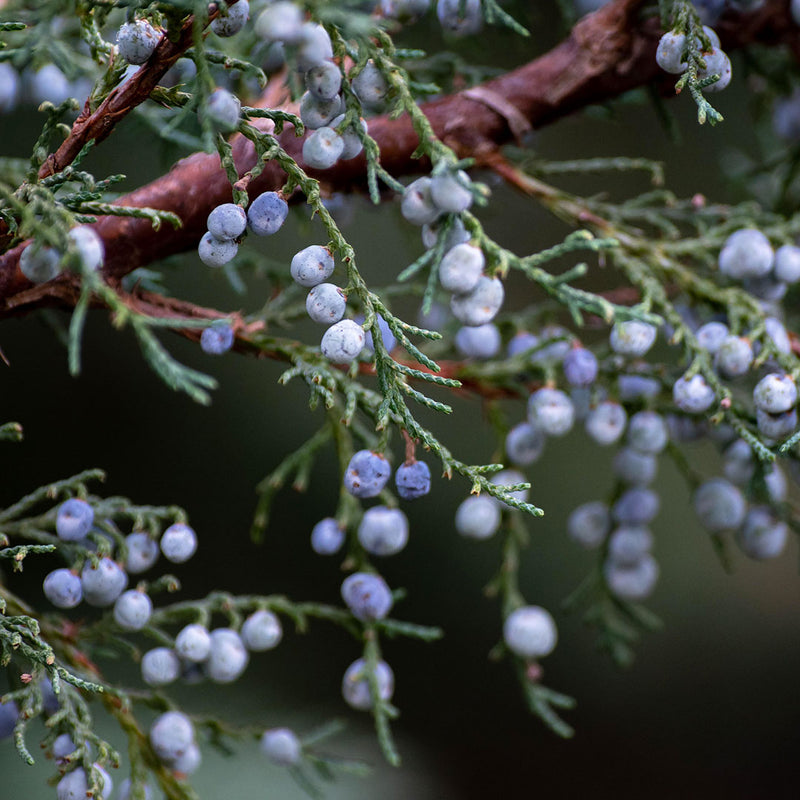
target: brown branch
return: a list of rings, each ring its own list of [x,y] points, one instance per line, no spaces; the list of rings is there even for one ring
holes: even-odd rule
[[[657,18],[638,18],[644,0],[617,0],[578,22],[566,40],[544,55],[518,69],[483,84],[481,96],[467,90],[427,103],[422,108],[437,134],[460,155],[486,158],[513,138],[521,117],[536,128],[590,105],[613,98],[633,89],[656,81],[666,94],[674,87],[674,76],[665,76],[655,64],[654,53],[661,32]],[[105,217],[94,226],[106,245],[105,275],[113,280],[155,260],[194,247],[205,230],[205,219],[215,205],[230,200],[232,190],[216,154],[197,153],[177,163],[167,175],[117,200],[120,205],[157,208],[177,214],[185,222],[183,228],[154,231],[145,218]],[[791,20],[785,0],[769,0],[763,7],[749,14],[729,14],[716,27],[727,51],[758,41],[767,43],[798,42],[798,30]],[[395,176],[418,172],[422,165],[411,157],[419,141],[407,116],[392,120],[386,116],[370,120],[370,132],[380,146],[382,165]],[[29,309],[31,305],[13,297],[31,286],[16,266],[24,243],[0,257],[0,297],[7,315]],[[364,158],[341,162],[327,171],[314,173],[333,190],[347,190],[364,183]],[[248,187],[251,196],[281,187],[286,178],[274,161]],[[241,175],[256,163],[252,144],[239,135],[233,142],[235,162]],[[281,137],[281,145],[302,165],[302,142],[290,128]],[[486,96],[496,96],[519,112],[512,119],[498,104],[484,102]],[[49,283],[43,293],[59,294],[58,284],[75,280],[67,275]],[[47,302],[42,295],[36,304]]]
[[[40,179],[59,172],[73,162],[84,146],[90,142],[99,143],[109,136],[117,124],[148,98],[166,73],[193,43],[193,30],[196,19],[195,15],[189,15],[174,40],[170,40],[168,35],[163,35],[152,55],[138,71],[123,83],[113,89],[97,109],[92,112],[87,101],[81,114],[74,123],[70,133],[55,153],[50,155],[41,166],[38,174]],[[219,14],[219,8],[214,4],[210,4],[203,26],[208,26]],[[239,0],[230,0],[229,5],[235,4]]]
[[[223,313],[216,309],[201,306],[182,300],[147,291],[140,291],[130,294],[119,291],[120,297],[131,310],[153,318],[179,321],[213,320],[229,318],[235,334],[233,350],[239,352],[288,363],[292,360],[285,351],[267,349],[253,341],[264,333],[265,327],[263,321],[247,322],[239,312]],[[452,378],[462,381],[460,392],[464,394],[475,393],[489,398],[516,397],[526,392],[524,388],[516,392],[494,385],[464,371],[470,366],[470,362],[458,360],[440,360],[438,372],[412,360],[396,357],[397,362],[420,371],[446,378]],[[195,327],[177,328],[172,331],[198,343],[203,330]],[[359,372],[364,375],[375,376],[375,363],[364,361],[359,363]],[[343,371],[348,367],[340,366]]]
[[[42,179],[59,172],[72,163],[85,145],[92,141],[97,144],[107,138],[121,120],[147,99],[165,74],[191,45],[194,17],[190,16],[184,24],[176,41],[171,41],[164,35],[147,64],[121,84],[114,88],[96,110],[92,112],[87,101],[81,114],[74,123],[70,133],[54,154],[49,155],[39,169],[39,178]]]
[[[116,291],[124,304],[132,311],[154,319],[169,320],[176,323],[228,319],[235,334],[232,350],[248,355],[280,362],[291,363],[291,358],[285,349],[268,349],[258,342],[266,327],[262,320],[248,322],[240,312],[225,312],[156,293],[137,289],[130,294],[117,287]],[[514,398],[527,395],[542,384],[534,380],[521,385],[518,391],[507,387],[497,386],[477,375],[470,374],[471,362],[460,360],[438,360],[439,371],[435,371],[413,360],[396,355],[395,360],[399,363],[425,373],[459,380],[462,386],[454,392],[467,396],[473,394],[489,399]],[[78,298],[79,288],[68,285],[63,288],[57,299],[63,305],[74,305]],[[169,330],[199,344],[202,329],[195,327],[182,327],[178,325]],[[361,375],[376,376],[375,362],[361,361],[358,366]],[[413,460],[413,445],[411,450],[406,446],[406,460]],[[103,306],[98,299],[96,307]],[[339,366],[344,371],[349,367]]]

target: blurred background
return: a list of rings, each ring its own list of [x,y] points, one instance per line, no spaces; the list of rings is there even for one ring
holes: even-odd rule
[[[445,799],[528,796],[537,791],[551,798],[796,797],[800,738],[800,587],[796,542],[775,562],[753,563],[734,551],[734,573],[726,575],[691,511],[687,488],[666,458],[660,464],[661,513],[653,525],[662,578],[648,606],[664,620],[664,630],[641,640],[632,669],[620,670],[594,648],[594,633],[560,605],[593,566],[593,556],[566,539],[565,518],[575,504],[605,497],[611,486],[610,455],[577,431],[550,442],[544,458],[528,470],[534,500],[547,514],[528,523],[532,547],[525,553],[520,585],[528,601],[548,607],[559,625],[559,646],[544,662],[544,683],[577,698],[578,707],[565,716],[576,729],[574,740],[559,740],[527,712],[511,664],[486,659],[501,630],[498,604],[481,591],[500,563],[499,541],[469,542],[455,535],[452,514],[470,489],[463,480],[441,480],[430,456],[435,482],[430,496],[403,506],[412,526],[407,550],[379,565],[390,586],[409,590],[394,616],[445,629],[438,644],[387,641],[384,654],[396,673],[395,702],[403,714],[394,726],[404,766],[394,770],[381,759],[368,716],[351,711],[340,698],[341,675],[359,651],[356,641],[320,622],[302,637],[289,630],[278,649],[254,656],[244,677],[232,686],[182,686],[173,692],[191,711],[222,714],[237,723],[293,727],[301,735],[332,717],[346,721],[346,731],[322,748],[333,755],[361,759],[373,766],[369,778],[343,777],[324,789],[328,798]],[[176,600],[201,596],[216,588],[339,603],[340,560],[315,555],[308,544],[312,525],[334,511],[339,475],[329,451],[317,464],[307,496],[287,490],[277,500],[265,542],[257,547],[248,540],[257,483],[318,426],[322,414],[307,412],[307,392],[302,384],[276,385],[283,366],[231,355],[215,359],[183,339],[165,334],[163,340],[179,360],[217,376],[220,386],[207,409],[167,390],[144,365],[130,331],[117,331],[96,311],[88,319],[81,377],[68,376],[66,352],[39,318],[5,321],[0,332],[3,420],[19,420],[26,429],[23,444],[2,446],[2,506],[43,483],[95,466],[107,470],[108,480],[97,493],[125,495],[138,502],[182,505],[201,539],[195,559],[175,570],[184,585]],[[717,201],[743,200],[742,188],[725,179],[730,164],[758,154],[763,144],[748,108],[750,84],[734,80],[733,87],[715,98],[727,121],[715,130],[697,127],[689,97],[671,102],[683,140],[670,139],[651,108],[625,101],[563,121],[537,134],[532,147],[545,159],[637,154],[664,161],[668,187],[683,197],[700,192]],[[423,251],[417,231],[403,222],[395,202],[376,208],[355,196],[341,219],[368,283],[384,285]],[[204,748],[204,765],[193,779],[202,797],[305,797],[283,770],[269,764],[248,743],[230,759]],[[563,238],[564,226],[487,175],[492,203],[478,214],[497,241],[522,254],[550,246]],[[256,310],[269,294],[269,281],[245,276],[249,293],[242,298],[192,253],[170,263],[165,280],[175,295],[223,309]],[[93,157],[91,168],[99,175],[124,171],[129,189],[163,173],[171,156],[155,149],[145,161],[138,146],[144,129],[132,118]],[[475,397],[459,397],[452,418],[422,416],[467,463],[486,463],[497,451],[481,404]],[[56,770],[42,756],[32,769],[21,764],[10,741],[0,742],[1,798],[34,800],[55,796],[43,781]],[[303,208],[293,208],[287,227],[261,247],[268,258],[286,263],[297,249],[323,237]],[[40,123],[34,110],[0,120],[6,154],[25,156]],[[645,177],[561,180],[569,188],[619,195],[647,190]],[[11,587],[41,605],[40,580],[53,563],[30,558],[22,575],[7,576]],[[719,470],[719,458],[710,442],[685,445],[692,463],[709,475]],[[530,57],[513,37],[493,33],[486,44],[513,64]],[[136,664],[105,663],[107,677],[140,687]],[[123,746],[97,708],[99,732]],[[509,307],[524,307],[530,300],[521,282]],[[504,408],[512,425],[525,415],[521,402]],[[535,39],[542,50],[558,32],[554,26]],[[297,335],[313,343],[320,331],[310,325]]]

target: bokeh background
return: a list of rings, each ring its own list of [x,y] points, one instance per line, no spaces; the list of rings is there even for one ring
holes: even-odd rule
[[[499,561],[499,542],[465,542],[453,531],[453,510],[470,488],[462,481],[436,478],[431,496],[404,506],[413,531],[406,551],[380,565],[390,585],[407,587],[408,597],[395,608],[397,617],[444,628],[440,643],[386,642],[385,653],[397,676],[396,702],[403,714],[394,727],[405,764],[396,770],[383,763],[368,718],[349,710],[339,696],[341,676],[359,648],[348,636],[319,622],[303,637],[289,631],[276,651],[254,656],[244,678],[231,687],[178,687],[174,693],[191,710],[223,714],[238,723],[292,726],[301,734],[334,717],[346,721],[346,732],[324,746],[332,754],[365,760],[373,767],[369,778],[342,777],[324,790],[327,797],[434,800],[541,795],[550,798],[797,797],[800,732],[800,585],[795,541],[778,561],[756,564],[734,554],[734,573],[726,575],[692,515],[686,486],[665,458],[660,465],[661,512],[653,526],[662,578],[648,606],[664,619],[664,631],[643,638],[633,668],[621,672],[594,648],[594,634],[560,604],[592,566],[592,557],[567,540],[563,527],[570,508],[610,490],[609,455],[577,432],[549,444],[544,458],[529,470],[533,501],[545,508],[546,517],[529,523],[531,546],[524,558],[521,586],[528,600],[551,609],[559,625],[559,647],[545,662],[545,683],[578,698],[577,710],[566,715],[577,731],[574,740],[560,741],[527,713],[510,664],[486,659],[500,632],[499,605],[482,594]],[[278,498],[266,540],[256,547],[248,539],[257,482],[316,427],[322,415],[308,411],[304,385],[277,386],[282,366],[232,355],[213,359],[185,340],[165,334],[164,341],[178,358],[219,378],[211,407],[201,407],[165,388],[143,364],[132,336],[95,311],[87,325],[82,376],[68,376],[65,351],[41,318],[4,321],[0,341],[10,366],[0,365],[2,418],[24,423],[25,442],[2,447],[2,505],[41,484],[97,465],[109,473],[102,493],[123,494],[139,502],[178,504],[186,508],[201,540],[198,556],[178,570],[184,599],[223,589],[338,602],[339,560],[317,557],[308,546],[312,524],[333,511],[339,479],[331,452],[318,461],[307,496],[287,490]],[[729,164],[760,153],[764,142],[750,116],[750,84],[743,80],[716,98],[727,122],[715,130],[697,127],[689,97],[670,101],[682,138],[670,139],[651,107],[628,100],[563,121],[537,134],[532,146],[545,159],[641,154],[665,162],[668,186],[684,197],[699,192],[719,201],[739,201],[744,189],[728,180]],[[394,202],[375,208],[356,196],[342,221],[369,283],[385,284],[422,252],[417,231],[404,223]],[[230,759],[205,748],[205,763],[194,779],[202,797],[305,797],[284,771],[265,762],[254,745],[246,744]],[[532,252],[559,241],[565,229],[537,207],[485,175],[493,190],[492,203],[479,214],[496,239],[518,252]],[[268,281],[244,275],[250,293],[242,298],[191,253],[169,263],[166,280],[174,294],[224,309],[257,310],[269,293]],[[145,129],[131,119],[92,158],[96,175],[125,172],[131,189],[162,173],[172,154],[140,143]],[[435,429],[464,461],[485,463],[496,451],[482,405],[476,398],[456,398],[452,417],[435,419]],[[0,743],[0,798],[53,798],[44,780],[56,770],[42,755],[35,767],[25,768],[8,740]],[[532,45],[495,33],[483,41],[484,51],[460,45],[464,57],[509,66],[545,49],[559,34],[555,21],[542,12]],[[294,251],[323,236],[304,208],[295,208],[281,233],[261,246],[266,257],[287,263]],[[4,155],[26,155],[39,121],[33,110],[0,120]],[[645,177],[605,177],[561,181],[570,188],[621,195],[647,188]],[[52,565],[31,559],[24,574],[2,578],[41,605],[40,577]],[[691,461],[711,475],[720,464],[711,444],[687,445]],[[107,675],[138,687],[138,669],[130,663],[108,662]],[[533,298],[521,283],[511,303],[521,308]],[[523,405],[509,403],[504,409],[512,423],[523,418]],[[98,709],[98,730],[123,745]],[[308,325],[297,334],[312,342],[320,331]],[[426,44],[434,51],[443,43],[433,31]]]

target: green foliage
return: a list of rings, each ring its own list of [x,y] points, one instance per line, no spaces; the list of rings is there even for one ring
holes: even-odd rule
[[[366,109],[351,83],[371,64],[386,83],[386,119],[407,119],[419,139],[413,158],[434,179],[490,164],[530,201],[558,217],[568,228],[561,239],[535,251],[515,253],[487,231],[481,215],[491,196],[489,182],[458,180],[471,196],[471,210],[441,215],[434,245],[401,269],[392,286],[374,286],[366,280],[359,255],[330,211],[326,187],[294,159],[288,136],[308,133],[294,106],[268,109],[255,101],[268,82],[253,25],[229,40],[209,34],[209,5],[198,2],[82,2],[5,5],[0,23],[5,45],[0,60],[31,71],[52,60],[69,79],[90,78],[87,106],[72,98],[41,104],[42,126],[29,158],[0,161],[0,215],[6,253],[26,241],[58,251],[61,273],[55,280],[73,308],[66,337],[70,372],[80,373],[84,327],[92,306],[108,311],[115,329],[131,329],[145,361],[168,387],[199,403],[209,404],[217,379],[178,362],[163,345],[160,334],[176,332],[194,342],[203,328],[224,318],[234,325],[237,351],[285,364],[278,384],[303,383],[317,431],[286,455],[259,484],[251,538],[263,543],[276,496],[287,487],[307,492],[316,463],[332,449],[342,474],[356,451],[366,448],[388,456],[401,442],[411,463],[419,446],[437,459],[442,476],[460,481],[465,494],[489,495],[501,508],[501,561],[485,592],[498,600],[502,618],[530,603],[519,575],[531,525],[546,512],[546,498],[520,499],[531,483],[498,484],[492,481],[508,459],[501,447],[483,463],[469,464],[437,433],[440,416],[454,413],[450,396],[457,391],[482,395],[499,442],[509,431],[500,402],[525,400],[533,390],[563,383],[561,366],[545,353],[554,344],[592,344],[599,360],[600,382],[589,391],[589,404],[620,393],[620,376],[653,377],[661,388],[656,397],[630,400],[629,409],[674,412],[671,389],[679,375],[701,375],[715,396],[706,423],[745,441],[757,459],[748,499],[771,504],[775,518],[800,531],[790,504],[769,500],[765,471],[774,460],[795,464],[800,430],[774,442],[760,431],[748,392],[720,373],[689,320],[689,310],[703,320],[724,314],[732,334],[746,337],[758,350],[752,369],[768,364],[798,381],[800,364],[794,350],[780,347],[768,328],[770,310],[749,287],[720,277],[716,258],[731,234],[745,227],[759,228],[773,244],[792,244],[800,234],[800,217],[748,202],[732,207],[676,196],[666,188],[662,165],[637,157],[591,158],[554,162],[529,147],[510,147],[464,159],[436,130],[420,104],[446,87],[477,82],[500,70],[471,63],[450,52],[430,55],[403,40],[403,29],[356,3],[303,2],[303,12],[326,29],[343,79],[343,116],[338,132],[355,131],[363,148],[363,183],[375,205],[406,187],[382,162],[381,143],[359,124]],[[110,37],[123,20],[141,17],[165,29],[164,47],[188,31],[182,70],[175,65],[143,103],[130,93],[130,111],[181,156],[196,148],[217,156],[230,184],[232,202],[247,209],[251,183],[276,166],[282,175],[281,196],[301,206],[344,274],[348,311],[358,312],[374,346],[347,366],[333,364],[297,331],[306,314],[301,288],[287,282],[283,265],[274,270],[245,257],[225,274],[245,296],[251,274],[268,274],[273,292],[261,308],[238,314],[166,302],[172,264],[167,261],[133,272],[157,298],[144,303],[142,286],[87,267],[70,232],[76,226],[116,217],[147,220],[153,233],[193,222],[161,209],[119,203],[120,174],[98,179],[86,165],[107,132],[90,137],[70,164],[57,165],[52,153],[77,133],[76,111],[94,114],[107,99],[124,94],[127,69]],[[122,756],[94,732],[93,705],[115,719],[127,740],[131,775],[139,792],[151,775],[170,799],[198,797],[184,776],[160,762],[147,738],[141,715],[177,707],[161,688],[120,689],[92,661],[98,654],[141,661],[142,641],[172,649],[180,626],[193,622],[209,627],[218,620],[236,630],[256,611],[271,611],[305,634],[322,621],[353,636],[367,666],[371,708],[378,744],[390,765],[401,761],[390,727],[400,710],[381,696],[375,672],[386,638],[434,642],[443,634],[438,628],[392,618],[363,622],[343,607],[273,595],[234,595],[218,589],[199,599],[161,604],[135,637],[108,612],[77,626],[21,597],[4,575],[0,588],[0,661],[17,676],[4,697],[20,706],[13,740],[23,761],[34,762],[26,740],[28,722],[43,714],[50,685],[58,708],[46,715],[45,749],[63,732],[79,744],[68,766],[118,765]],[[28,559],[54,554],[75,573],[108,554],[125,564],[128,532],[144,532],[156,541],[169,525],[188,521],[183,509],[96,495],[89,488],[104,475],[95,469],[42,487],[0,511],[0,560],[20,572]],[[439,267],[459,223],[486,260],[485,275],[524,283],[531,299],[498,318],[504,337],[558,323],[572,325],[518,354],[482,361],[452,360],[450,323],[440,331],[404,320],[396,309],[420,302],[426,316],[442,298]],[[642,604],[614,594],[602,570],[610,551],[606,535],[587,578],[565,603],[598,632],[598,645],[620,665],[629,665],[641,633],[658,629],[661,621]],[[719,76],[700,77],[710,44],[690,1],[660,2],[663,27],[686,34],[686,70],[675,86],[692,94],[699,123],[723,121],[703,93]],[[569,738],[574,729],[559,715],[575,706],[573,698],[544,686],[538,659],[518,656],[500,642],[490,655],[511,660],[530,711],[557,735]],[[667,345],[642,362],[628,362],[592,332],[631,319],[668,331]],[[314,748],[339,728],[326,726],[303,740],[303,766],[292,765],[294,778],[312,794],[339,770],[360,771],[362,764],[335,759]],[[224,82],[245,98],[236,134],[252,144],[256,160],[242,171],[233,138],[219,131],[205,110],[211,93]],[[378,572],[357,536],[363,505],[340,484],[334,518],[347,535],[345,568]],[[642,192],[621,199],[566,190],[570,177],[608,173],[649,178]],[[74,496],[90,502],[97,521],[85,541],[66,541],[55,532],[59,504]],[[259,732],[195,715],[194,723],[220,751]],[[530,31],[493,0],[483,0],[485,21],[527,37]],[[667,451],[692,491],[703,481],[674,441]],[[136,585],[150,596],[178,591],[178,578],[169,574]],[[302,93],[299,76],[278,73],[268,80],[285,81],[295,101]],[[780,164],[786,169],[784,201],[800,160],[795,152]],[[0,440],[17,441],[23,435],[19,423],[0,425]],[[26,287],[31,304],[47,295],[47,287]],[[400,502],[386,487],[377,498],[391,508]],[[724,539],[717,535],[711,541],[726,564]],[[608,501],[618,498],[624,486],[616,479]],[[384,339],[382,321],[397,342],[392,348]],[[591,280],[602,265],[604,282]],[[254,17],[266,5],[253,2]]]

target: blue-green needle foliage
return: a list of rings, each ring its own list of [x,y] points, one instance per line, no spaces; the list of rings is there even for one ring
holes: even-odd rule
[[[570,524],[570,538],[597,556],[586,580],[567,600],[567,609],[582,606],[602,648],[619,664],[631,663],[637,638],[661,623],[643,604],[660,580],[652,523],[658,510],[658,461],[670,458],[684,476],[701,520],[708,520],[706,476],[697,473],[682,446],[713,431],[729,493],[741,502],[729,531],[715,522],[708,541],[727,568],[731,541],[752,559],[776,558],[800,518],[787,499],[783,466],[797,472],[797,361],[784,297],[800,275],[786,260],[795,258],[800,218],[749,202],[727,207],[665,190],[663,165],[633,157],[552,160],[521,145],[465,158],[438,135],[419,103],[446,88],[477,82],[497,72],[446,50],[433,56],[395,43],[416,18],[440,19],[447,43],[491,25],[537,39],[493,0],[380,2],[292,2],[55,2],[9,2],[0,11],[0,111],[10,114],[25,95],[43,116],[29,159],[0,158],[0,241],[5,251],[24,246],[19,269],[33,286],[20,302],[66,297],[73,311],[63,336],[71,372],[79,372],[84,328],[91,306],[108,310],[115,328],[132,330],[146,361],[167,386],[208,404],[217,380],[175,360],[161,341],[171,331],[207,346],[208,334],[224,326],[227,349],[283,362],[279,384],[304,383],[318,429],[284,458],[260,484],[251,537],[262,541],[275,497],[286,486],[309,491],[316,461],[333,450],[340,476],[338,498],[325,521],[333,535],[316,552],[343,551],[343,567],[367,586],[381,586],[380,614],[361,596],[339,607],[272,594],[236,596],[215,587],[202,599],[167,602],[180,582],[162,569],[161,554],[178,570],[208,538],[178,507],[143,505],[94,493],[103,473],[94,470],[43,486],[0,512],[0,568],[13,568],[0,585],[0,661],[15,677],[2,699],[16,750],[30,764],[29,723],[43,718],[45,751],[66,734],[76,749],[56,766],[99,796],[104,779],[98,767],[126,763],[133,797],[143,798],[154,783],[172,800],[198,798],[187,777],[199,766],[204,739],[223,749],[239,738],[260,739],[264,729],[238,729],[221,720],[179,713],[168,684],[204,677],[222,684],[236,679],[262,651],[279,645],[285,624],[304,634],[322,622],[353,636],[355,661],[343,679],[342,695],[353,708],[371,713],[381,751],[392,765],[401,763],[392,735],[394,674],[382,655],[386,638],[437,641],[442,631],[388,616],[402,606],[403,588],[391,591],[379,571],[416,533],[399,506],[436,490],[437,479],[454,479],[481,506],[487,524],[457,527],[468,539],[500,538],[501,563],[485,590],[501,607],[493,656],[512,662],[529,709],[560,737],[573,735],[564,714],[576,701],[542,684],[540,660],[557,645],[556,625],[548,612],[516,613],[539,602],[519,578],[530,529],[546,510],[524,471],[583,427],[595,442],[614,449],[607,496],[580,505]],[[131,99],[129,111],[177,158],[199,149],[217,158],[230,184],[230,197],[208,218],[196,280],[220,272],[242,296],[243,312],[233,314],[166,299],[172,264],[148,265],[119,282],[104,271],[104,243],[89,225],[112,216],[145,219],[153,229],[190,223],[162,210],[117,203],[122,175],[94,176],[87,165],[101,138],[90,139],[63,164],[52,155],[77,132],[76,113],[97,114],[111,96]],[[362,182],[374,204],[395,196],[406,224],[420,226],[423,250],[388,287],[369,284],[360,255],[338,225],[318,175],[347,162],[363,165]],[[697,103],[699,123],[723,120],[705,97],[731,80],[730,61],[689,0],[660,0],[663,37],[655,59]],[[478,159],[570,228],[561,239],[515,253],[483,226],[491,190],[472,170]],[[436,432],[455,392],[479,395],[499,446],[479,464],[468,463]],[[387,168],[371,128],[376,113],[407,120],[416,132],[420,176],[407,186]],[[358,770],[315,749],[331,727],[293,741],[290,774],[309,792],[338,769]],[[558,178],[608,172],[641,174],[650,180],[635,197],[584,196],[558,188]],[[296,269],[255,253],[249,235],[284,237],[290,201],[308,219],[309,241],[297,242]],[[335,301],[328,341],[344,330],[335,348],[307,338],[307,290],[322,285]],[[495,330],[500,356],[461,360],[453,335],[462,326]],[[142,682],[124,691],[95,667],[95,655],[112,653],[142,664]],[[12,578],[30,558],[58,560],[35,598],[19,597]],[[290,155],[287,139],[308,129],[319,146],[311,174]],[[97,709],[116,720],[128,744],[126,757],[93,732]],[[271,109],[258,100],[268,80],[284,82],[297,105]],[[711,321],[746,354],[736,364],[701,331]],[[128,91],[136,69],[154,69],[164,67],[148,99]],[[779,193],[785,207],[798,160],[790,151],[768,166],[786,177]],[[250,204],[250,184],[267,170],[283,181]],[[250,275],[269,279],[269,300],[248,304]],[[234,159],[235,136],[252,143],[254,158],[245,173]],[[88,602],[100,611],[76,625],[71,610]],[[19,441],[21,426],[0,424],[0,440]],[[503,117],[514,116],[492,92],[482,98]],[[500,634],[511,615],[518,626],[510,644]],[[156,736],[147,733],[148,710],[160,713]],[[162,726],[171,725],[166,741],[184,745],[164,755]],[[404,318],[410,304],[421,309],[414,323]],[[741,241],[758,242],[756,258]],[[381,504],[364,511],[364,497]],[[781,386],[780,403],[767,390]]]
[[[160,762],[146,742],[146,708],[167,709],[174,707],[160,687],[125,691],[105,681],[88,655],[94,648],[139,660],[154,643],[168,655],[176,645],[176,635],[188,621],[213,630],[239,630],[255,612],[268,612],[277,628],[271,647],[280,640],[280,618],[294,624],[299,632],[306,632],[314,619],[340,626],[358,640],[377,641],[378,632],[427,640],[439,638],[440,631],[387,618],[364,624],[347,609],[311,602],[295,602],[279,595],[235,596],[216,591],[203,598],[175,603],[163,602],[160,595],[177,591],[181,585],[171,573],[152,574],[156,557],[139,579],[135,590],[155,599],[153,611],[136,630],[145,640],[135,636],[130,627],[110,607],[113,597],[93,602],[108,608],[98,620],[64,628],[66,621],[54,612],[42,614],[15,593],[12,579],[0,584],[0,663],[22,679],[3,694],[5,703],[16,709],[13,735],[18,753],[28,763],[34,763],[26,738],[28,725],[41,716],[48,729],[42,744],[48,749],[58,735],[68,734],[73,742],[83,743],[70,760],[89,769],[93,763],[120,766],[121,755],[93,732],[93,716],[98,703],[118,722],[128,740],[133,782],[141,786],[149,773],[169,797],[192,798],[196,793]],[[106,563],[134,567],[128,556],[129,530],[156,541],[178,528],[185,528],[186,515],[180,508],[138,505],[123,497],[103,497],[90,493],[91,485],[104,477],[100,470],[93,470],[41,487],[0,512],[0,558],[21,571],[27,558],[54,553],[89,591],[87,571]],[[77,500],[92,509],[98,521],[84,538],[75,541],[58,536],[58,521]],[[195,716],[194,724],[217,732],[217,744],[257,735],[255,731],[235,729],[220,721]],[[388,753],[394,752],[388,728],[383,734]],[[385,712],[383,705],[374,710],[379,720]],[[318,760],[326,757],[312,752],[308,756]],[[217,679],[211,665],[208,674],[213,681]],[[116,566],[117,572],[127,578],[127,573]],[[256,642],[253,651],[265,649]]]

